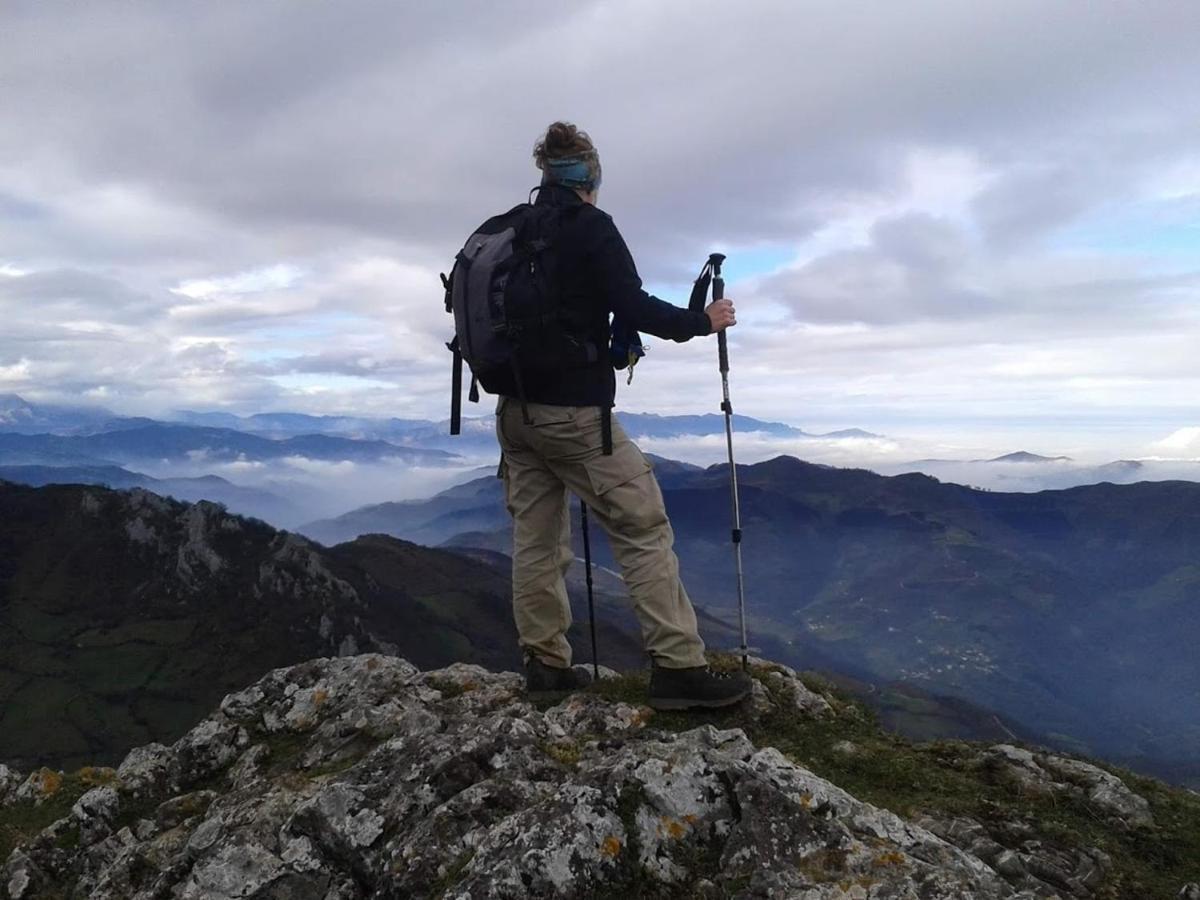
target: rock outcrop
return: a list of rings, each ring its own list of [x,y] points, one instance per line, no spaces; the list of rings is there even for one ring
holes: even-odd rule
[[[273,671],[250,687],[226,697],[219,709],[171,746],[151,745],[132,750],[116,770],[92,770],[65,814],[11,852],[0,873],[0,894],[12,900],[52,895],[107,900],[254,898],[300,900],[439,897],[460,900],[537,897],[919,898],[926,900],[1092,896],[1107,869],[1099,851],[1064,860],[969,820],[909,820],[863,801],[769,747],[756,747],[742,729],[703,725],[680,731],[658,728],[650,709],[594,691],[574,694],[550,706],[529,703],[520,676],[462,664],[424,673],[400,658],[368,655],[318,660]],[[1147,813],[1133,793],[1067,761],[1001,746],[987,752],[1028,773],[1030,762],[1045,774],[1045,790],[1086,791],[1098,807],[1136,829]],[[756,666],[760,688],[747,704],[748,716],[786,713],[816,721],[832,714],[830,700],[808,689],[788,668]],[[44,770],[22,777],[0,766],[0,811],[17,803],[34,810],[64,790],[60,774]]]

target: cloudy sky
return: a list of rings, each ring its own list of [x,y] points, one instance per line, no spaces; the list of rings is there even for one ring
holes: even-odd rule
[[[730,335],[737,411],[820,430],[853,426],[960,447],[1064,453],[1200,455],[1200,11],[1193,3],[969,2],[852,3],[560,2],[323,3],[67,2],[6,1],[0,15],[0,391],[42,401],[83,400],[125,413],[160,415],[179,408],[443,417],[448,404],[449,330],[437,277],[478,221],[521,200],[536,182],[530,147],[553,118],[573,120],[593,134],[605,164],[601,206],[615,217],[651,290],[680,304],[707,253],[722,249],[741,324]],[[619,407],[661,413],[714,412],[721,396],[712,340],[679,345],[656,341]]]

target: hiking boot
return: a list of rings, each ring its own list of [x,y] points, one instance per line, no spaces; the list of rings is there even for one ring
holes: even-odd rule
[[[590,684],[592,680],[591,675],[582,669],[553,667],[546,664],[536,657],[531,657],[525,662],[526,688],[529,696],[535,698],[565,693],[583,688]]]
[[[687,668],[667,668],[654,665],[652,669],[649,691],[649,706],[661,710],[677,710],[693,708],[712,708],[729,706],[738,703],[752,692],[752,677],[744,671],[726,672],[717,672],[706,666]]]

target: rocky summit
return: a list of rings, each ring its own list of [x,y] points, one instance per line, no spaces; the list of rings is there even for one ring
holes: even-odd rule
[[[116,768],[20,774],[0,765],[0,895],[6,898],[344,900],[352,898],[602,898],[606,897],[817,898],[1013,898],[1138,896],[1112,890],[1124,877],[1110,854],[1096,846],[1046,838],[1028,818],[925,812],[905,817],[858,798],[777,748],[751,740],[769,723],[819,735],[848,734],[827,751],[853,769],[872,754],[862,708],[805,681],[792,669],[756,660],[754,697],[720,722],[654,713],[637,702],[642,681],[612,673],[588,691],[534,704],[524,694],[522,676],[461,664],[424,672],[401,658],[371,654],[311,661],[274,671],[238,692],[171,746],[152,744],[132,750]],[[1099,829],[1150,838],[1174,808],[1151,802],[1106,769],[1014,745],[964,746],[949,766],[1062,809],[1082,804]],[[838,720],[858,725],[831,730]]]

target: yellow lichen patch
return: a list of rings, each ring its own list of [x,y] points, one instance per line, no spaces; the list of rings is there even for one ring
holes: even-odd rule
[[[869,889],[876,883],[874,879],[864,876],[859,876],[853,879],[845,879],[838,881],[837,885],[842,893],[837,900],[865,900],[869,895]]]
[[[312,696],[312,701],[314,706],[319,707],[323,705],[328,699],[328,692],[323,689],[314,689]]]
[[[684,824],[679,821],[669,817],[664,817],[661,822],[660,830],[673,839],[677,840],[682,838],[687,833],[688,829]]]
[[[463,692],[475,690],[479,687],[478,683],[471,681],[465,681],[461,683],[461,688]]]
[[[366,666],[369,670],[373,670],[378,668],[380,664],[378,659],[374,657],[370,657],[366,662]]]
[[[881,854],[873,859],[873,865],[878,867],[893,866],[901,866],[905,864],[906,858],[901,852],[893,850]]]
[[[811,807],[813,802],[813,798],[811,794],[805,793],[798,799],[802,808],[807,809]]]
[[[602,843],[600,847],[600,853],[607,858],[615,858],[620,852],[622,848],[621,841],[616,837],[610,834]]]
[[[547,755],[564,765],[571,766],[577,765],[581,756],[581,751],[576,743],[568,739],[564,739],[557,742],[546,744],[543,748]]]
[[[116,771],[109,767],[101,767],[85,766],[76,773],[80,783],[87,787],[106,786],[113,785],[118,779]]]
[[[44,767],[36,773],[36,785],[38,789],[43,797],[48,797],[52,796],[58,792],[62,786],[63,776],[58,772]]]
[[[638,707],[638,709],[632,718],[632,723],[634,727],[642,727],[654,716],[654,710],[648,706]]]
[[[827,883],[836,878],[842,879],[841,884],[854,884],[844,881],[847,864],[848,851],[840,849],[822,849],[814,852],[804,857],[796,863],[797,870],[803,873],[816,883]]]
[[[681,819],[689,825],[694,825],[698,821],[698,817],[693,814],[685,814]]]

